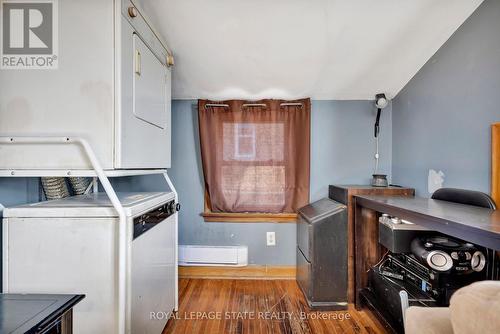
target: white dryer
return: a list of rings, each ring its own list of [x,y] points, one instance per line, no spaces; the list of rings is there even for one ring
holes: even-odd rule
[[[145,12],[131,0],[80,0],[76,1],[53,1],[53,6],[58,19],[58,68],[47,70],[23,70],[1,71],[0,80],[0,137],[77,137],[85,139],[93,149],[104,170],[171,168],[171,95],[172,55],[165,44],[152,28]],[[41,144],[3,145],[0,141],[0,171],[19,170],[90,170],[92,166],[79,145]]]

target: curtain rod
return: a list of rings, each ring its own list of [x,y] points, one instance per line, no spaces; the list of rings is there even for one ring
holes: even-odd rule
[[[208,107],[229,107],[229,105],[227,104],[218,104],[210,103],[205,105],[205,110]]]
[[[267,107],[267,105],[263,103],[246,103],[248,104],[244,104],[243,103],[242,108],[249,107]]]
[[[208,107],[225,107],[229,108],[230,106],[227,104],[211,103],[209,103],[204,105],[206,110]],[[267,105],[262,103],[249,103],[247,104],[243,104],[242,107],[267,107]],[[290,102],[288,103],[280,103],[280,107],[289,106],[298,106],[302,107],[303,105],[302,103],[298,102]]]

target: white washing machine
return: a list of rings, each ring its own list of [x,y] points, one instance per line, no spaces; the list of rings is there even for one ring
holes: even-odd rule
[[[74,308],[74,333],[118,333],[118,253],[119,237],[118,230],[119,218],[105,193],[96,193],[4,209],[3,232],[3,271],[4,293],[71,293],[86,294],[85,299]],[[177,205],[172,192],[160,193],[117,193],[127,215],[127,333],[161,333],[169,316],[158,317],[151,314],[170,314],[176,305],[177,227]]]

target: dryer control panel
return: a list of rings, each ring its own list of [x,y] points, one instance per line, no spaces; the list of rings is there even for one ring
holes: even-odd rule
[[[178,203],[176,204],[174,200],[172,200],[164,204],[141,215],[134,218],[133,221],[134,226],[133,239],[135,239],[141,235],[162,222],[180,210],[180,204]]]

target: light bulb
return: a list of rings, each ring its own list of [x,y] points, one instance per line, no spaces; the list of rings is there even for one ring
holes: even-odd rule
[[[388,105],[388,101],[385,97],[381,97],[377,99],[376,104],[377,107],[382,109],[386,107]]]

